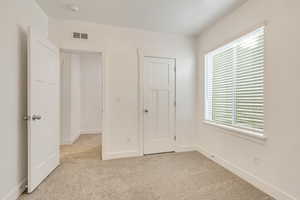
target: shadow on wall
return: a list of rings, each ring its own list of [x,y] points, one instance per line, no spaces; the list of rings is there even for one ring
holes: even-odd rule
[[[27,143],[28,145],[27,138],[27,122],[23,118],[27,113],[27,66],[28,68],[27,61],[28,61],[27,56],[27,31],[22,27],[19,24],[17,28],[18,34],[18,40],[16,44],[18,46],[14,49],[18,50],[17,54],[19,58],[18,61],[19,61],[18,65],[20,69],[19,70],[18,79],[19,81],[16,88],[18,97],[18,102],[19,112],[17,116],[19,116],[17,124],[19,128],[18,133],[21,134],[19,138],[17,148],[18,155],[22,155],[22,157],[15,156],[18,158],[17,163],[19,168],[18,173],[18,177],[22,177],[25,173],[27,178],[27,158],[28,152]]]

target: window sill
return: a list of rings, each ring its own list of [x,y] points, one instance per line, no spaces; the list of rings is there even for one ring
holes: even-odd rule
[[[261,143],[266,141],[267,139],[267,137],[262,133],[249,130],[244,130],[246,129],[232,127],[224,125],[222,125],[215,123],[211,121],[204,121],[203,123],[220,128],[231,131],[234,131],[229,134],[233,135],[247,139],[252,141]]]

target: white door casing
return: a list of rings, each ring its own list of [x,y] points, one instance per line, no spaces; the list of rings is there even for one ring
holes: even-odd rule
[[[148,57],[144,57],[143,82],[143,98],[144,106],[143,104],[144,112],[143,128],[144,138],[144,154],[151,154],[175,151],[175,59]]]
[[[59,164],[59,151],[60,129],[60,83],[59,60],[59,50],[44,37],[33,30],[31,28],[28,34],[28,120],[28,192],[30,193],[56,168]]]

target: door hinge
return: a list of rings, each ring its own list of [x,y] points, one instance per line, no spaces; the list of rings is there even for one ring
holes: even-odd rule
[[[176,108],[176,101],[174,101],[174,105]]]
[[[176,74],[176,67],[174,67],[174,71]]]
[[[177,137],[175,135],[174,138],[175,142],[177,139]]]

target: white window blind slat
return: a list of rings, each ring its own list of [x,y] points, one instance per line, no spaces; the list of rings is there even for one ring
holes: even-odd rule
[[[207,54],[205,58],[205,119],[219,124],[248,129],[254,129],[260,132],[264,130],[264,27],[262,27],[233,42]]]

